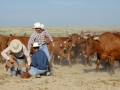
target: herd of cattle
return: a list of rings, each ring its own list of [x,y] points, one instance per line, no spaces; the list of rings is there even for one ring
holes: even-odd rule
[[[92,65],[91,60],[91,56],[94,54],[96,54],[97,60],[96,59],[97,68],[96,66],[96,71],[98,71],[101,61],[104,61],[105,63],[109,63],[111,67],[111,74],[115,74],[114,68],[114,64],[118,59],[119,65],[120,68],[120,32],[110,33],[112,32],[105,32],[100,35],[84,35],[75,33],[73,34],[69,34],[68,32],[68,36],[64,37],[53,37],[54,43],[54,45],[53,46],[47,37],[46,39],[46,43],[48,47],[50,53],[51,59],[51,63],[54,64],[54,60],[55,56],[58,56],[59,61],[60,59],[60,64],[62,67],[62,62],[63,58],[66,58],[68,61],[70,68],[72,65],[71,60],[73,60],[77,62],[75,63],[79,63],[79,56],[81,53],[81,59],[82,61],[83,59],[85,67],[88,63],[90,66]],[[0,36],[0,52],[4,50],[9,44],[11,40],[16,39],[18,39],[27,47],[28,42],[29,38],[30,37],[21,36],[11,35],[10,33],[10,36]],[[33,50],[31,48],[31,54],[33,54]],[[3,60],[2,56],[0,56],[0,59]]]

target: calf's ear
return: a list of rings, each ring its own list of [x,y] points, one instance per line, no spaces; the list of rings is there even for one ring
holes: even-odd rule
[[[101,42],[99,40],[95,40],[97,42]]]
[[[99,37],[94,37],[93,39],[95,40],[99,40]]]
[[[5,64],[6,72],[7,72],[9,67],[6,65]]]
[[[64,45],[61,43],[58,45],[61,47]]]
[[[79,35],[78,39],[82,38],[80,37]]]
[[[72,42],[71,38],[70,40],[69,38],[68,42]]]

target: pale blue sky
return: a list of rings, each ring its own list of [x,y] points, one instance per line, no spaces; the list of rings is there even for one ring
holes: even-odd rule
[[[120,26],[120,0],[0,0],[0,26],[34,26],[32,25],[36,22],[39,22],[45,25],[46,26]]]

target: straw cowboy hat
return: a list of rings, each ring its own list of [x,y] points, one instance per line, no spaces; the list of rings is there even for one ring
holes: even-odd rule
[[[17,53],[21,51],[22,47],[22,45],[21,41],[17,40],[19,39],[15,39],[11,41],[10,44],[10,50],[15,53]]]
[[[34,22],[34,27],[32,28],[36,29],[34,28],[39,28],[43,29],[44,27],[44,25],[39,23],[40,22],[36,22],[35,24]]]
[[[37,47],[42,46],[40,45],[36,42],[34,42],[33,47]]]

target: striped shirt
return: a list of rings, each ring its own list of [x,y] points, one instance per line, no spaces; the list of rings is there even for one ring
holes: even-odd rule
[[[31,47],[31,46],[34,42],[38,42],[39,46],[41,44],[45,44],[45,40],[46,42],[45,37],[48,37],[51,42],[53,41],[53,39],[49,33],[47,31],[43,30],[42,31],[41,33],[37,33],[36,31],[34,32],[33,33],[30,37],[29,41],[28,42],[28,50],[30,53]]]

